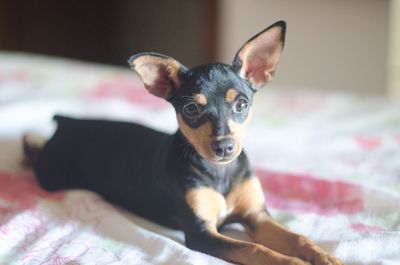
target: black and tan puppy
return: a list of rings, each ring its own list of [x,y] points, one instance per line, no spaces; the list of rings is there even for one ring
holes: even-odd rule
[[[170,102],[176,111],[179,128],[175,135],[167,135],[142,126],[129,123],[94,120],[77,120],[59,116],[54,117],[59,126],[52,138],[39,151],[26,140],[24,149],[31,160],[40,183],[44,188],[51,191],[63,189],[83,188],[97,192],[110,201],[146,218],[171,227],[182,229],[185,234],[186,245],[190,248],[239,264],[267,264],[271,265],[294,264],[338,265],[342,263],[322,250],[307,238],[290,232],[271,218],[267,211],[260,182],[253,173],[241,143],[252,114],[252,100],[256,91],[271,79],[283,49],[286,23],[280,20],[252,38],[238,51],[232,65],[217,63],[202,65],[189,69],[170,57],[155,53],[141,53],[130,58],[129,65],[139,76],[149,92]],[[254,242],[239,241],[220,234],[217,229],[230,222],[241,222]]]

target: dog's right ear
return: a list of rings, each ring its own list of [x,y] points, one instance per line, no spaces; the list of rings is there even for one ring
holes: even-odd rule
[[[169,100],[177,89],[178,90],[181,84],[181,80],[182,74],[186,72],[187,68],[171,57],[156,53],[140,53],[133,56],[128,60],[128,62],[131,68],[136,72],[143,82],[147,90],[154,95]]]

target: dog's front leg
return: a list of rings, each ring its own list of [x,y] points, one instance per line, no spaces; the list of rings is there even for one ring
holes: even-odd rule
[[[221,258],[228,261],[240,264],[257,265],[305,265],[309,263],[297,258],[287,256],[259,244],[234,239],[221,234],[217,230],[218,224],[227,209],[225,199],[222,195],[211,188],[207,187],[200,187],[188,191],[186,195],[186,200],[189,210],[182,219],[182,227],[185,233],[186,244],[189,248]]]
[[[211,231],[210,228],[202,231],[185,231],[186,245],[190,248],[237,264],[252,265],[308,265],[308,263],[300,259],[284,255],[259,244],[234,239],[221,234],[215,231]]]
[[[298,257],[302,259],[310,262],[315,265],[340,265],[344,264],[336,258],[330,255],[324,251],[307,237],[291,232],[271,218],[266,211],[261,211],[261,212],[248,215],[245,221],[245,226],[247,231],[254,241],[267,247],[286,255]]]
[[[235,211],[250,236],[255,242],[285,255],[297,257],[310,262],[314,265],[341,265],[344,264],[336,258],[330,255],[324,251],[309,239],[304,236],[299,235],[290,231],[272,219],[265,207],[265,201],[262,189],[258,178],[252,177],[235,188],[228,197],[228,203],[234,207]]]

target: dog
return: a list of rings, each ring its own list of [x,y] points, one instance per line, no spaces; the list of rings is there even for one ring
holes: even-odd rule
[[[253,37],[240,48],[231,65],[216,63],[202,65],[189,69],[171,57],[156,53],[141,53],[129,58],[129,65],[138,75],[149,92],[170,102],[175,109],[179,128],[175,134],[169,135],[136,124],[112,121],[76,119],[59,116],[53,117],[58,125],[55,134],[43,145],[36,145],[25,138],[24,148],[41,186],[48,191],[81,188],[97,192],[109,201],[139,215],[166,226],[183,230],[187,247],[237,264],[302,265],[308,264],[323,265],[343,265],[341,261],[325,252],[308,238],[290,231],[272,219],[267,210],[260,182],[253,172],[242,146],[242,140],[252,115],[252,100],[257,90],[271,80],[284,47],[286,28],[285,21],[278,21]],[[231,222],[240,222],[253,241],[249,242],[231,238],[220,233],[219,228]]]

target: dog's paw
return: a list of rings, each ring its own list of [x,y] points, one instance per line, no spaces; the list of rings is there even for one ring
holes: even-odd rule
[[[310,240],[304,237],[300,237],[299,242],[300,250],[299,248],[300,256],[301,258],[309,262],[314,265],[344,265],[344,263],[342,262],[337,258],[329,254],[323,250],[318,246]]]
[[[301,259],[297,258],[291,258],[293,257],[289,258],[285,260],[280,264],[284,265],[312,265],[312,264]]]
[[[327,253],[323,252],[319,252],[312,255],[310,262],[314,265],[345,265],[340,260]]]

